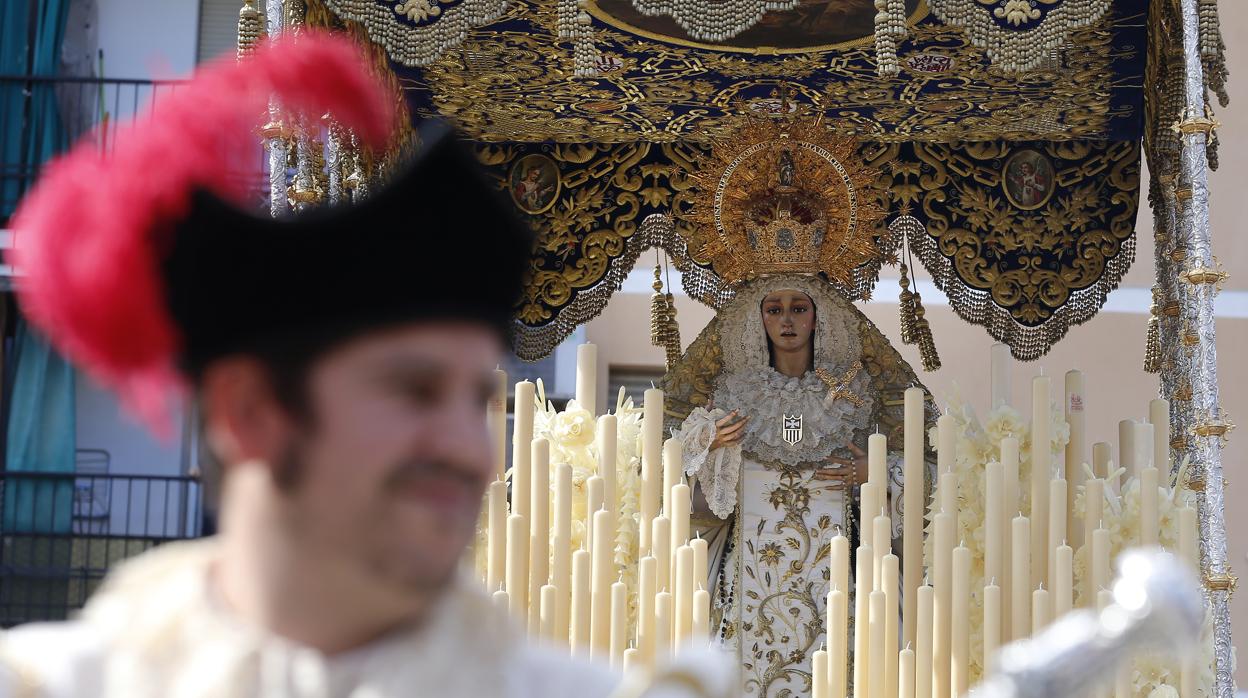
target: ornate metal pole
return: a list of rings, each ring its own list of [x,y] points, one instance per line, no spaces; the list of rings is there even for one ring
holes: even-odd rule
[[[270,101],[269,118],[261,133],[266,139],[269,157],[270,209],[272,215],[276,217],[285,214],[288,210],[286,171],[287,164],[286,129],[282,123],[279,106],[275,101]],[[271,39],[275,39],[282,33],[285,11],[283,0],[266,0],[266,14],[268,34]]]
[[[1223,440],[1232,426],[1222,413],[1218,395],[1213,298],[1224,275],[1217,270],[1211,247],[1207,178],[1208,162],[1206,148],[1215,123],[1206,117],[1205,88],[1200,48],[1200,21],[1198,0],[1180,0],[1183,40],[1185,109],[1177,127],[1181,140],[1179,171],[1174,196],[1179,222],[1172,235],[1173,259],[1182,268],[1172,286],[1178,303],[1182,350],[1174,352],[1176,374],[1190,381],[1191,399],[1185,405],[1188,412],[1174,420],[1186,429],[1185,455],[1190,458],[1190,485],[1197,491],[1201,534],[1201,562],[1207,601],[1213,618],[1215,651],[1215,694],[1220,698],[1232,698],[1234,694],[1231,660],[1232,645],[1228,600],[1235,581],[1228,568],[1224,507],[1224,488],[1221,458]]]

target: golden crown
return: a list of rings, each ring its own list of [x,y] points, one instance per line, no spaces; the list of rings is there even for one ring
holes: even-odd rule
[[[846,285],[854,284],[854,270],[879,256],[873,235],[884,213],[872,189],[878,174],[863,162],[854,139],[833,134],[819,119],[796,122],[751,118],[724,140],[715,141],[693,177],[690,246],[699,260],[710,263],[716,274],[732,285],[763,275],[782,273],[823,274],[831,281]]]

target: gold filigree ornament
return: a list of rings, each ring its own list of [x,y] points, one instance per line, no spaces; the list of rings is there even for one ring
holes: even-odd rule
[[[835,134],[819,119],[773,120],[749,116],[725,138],[714,142],[692,176],[689,244],[697,259],[708,261],[717,275],[731,286],[762,276],[785,273],[820,274],[837,286],[854,287],[856,270],[880,259],[873,233],[884,212],[872,190],[880,174],[861,159],[855,139]]]

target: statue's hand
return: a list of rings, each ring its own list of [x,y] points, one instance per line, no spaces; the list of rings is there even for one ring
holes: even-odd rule
[[[869,472],[868,467],[867,454],[851,442],[846,445],[853,457],[849,459],[829,457],[827,461],[843,466],[842,468],[817,470],[814,476],[816,480],[822,480],[845,479],[844,467],[853,467],[856,474],[856,481],[860,483],[867,481]]]
[[[738,444],[744,436],[744,425],[749,421],[750,417],[746,416],[736,420],[739,412],[735,410],[716,422],[716,435],[710,446],[711,451],[726,446]]]

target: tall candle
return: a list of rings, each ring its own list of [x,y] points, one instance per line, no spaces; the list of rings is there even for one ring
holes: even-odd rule
[[[1067,540],[1066,522],[1066,501],[1067,482],[1063,479],[1055,479],[1050,481],[1050,504],[1049,531],[1047,538],[1049,545],[1045,562],[1047,571],[1045,579],[1046,586],[1051,589],[1055,588],[1056,562],[1056,548]]]
[[[528,559],[530,542],[528,521],[522,514],[511,514],[507,521],[507,541],[505,582],[511,605],[511,611],[522,627],[527,627],[528,617],[528,584],[529,580]]]
[[[713,580],[709,580],[708,559],[708,542],[700,537],[696,537],[688,544],[694,549],[694,578],[696,583],[703,588],[710,588],[713,584]]]
[[[1154,399],[1149,402],[1149,421],[1153,428],[1153,466],[1168,474],[1171,469],[1169,445],[1170,437],[1169,402],[1164,399]]]
[[[1012,405],[1012,392],[1011,377],[1012,359],[1009,346],[1001,343],[994,343],[991,348],[990,377],[991,399],[991,409],[995,409],[1003,405]]]
[[[898,656],[899,672],[899,687],[898,698],[915,698],[915,652],[908,647],[899,652]]]
[[[540,622],[540,589],[549,582],[550,500],[550,457],[549,442],[543,438],[536,438],[531,443],[531,483],[530,524],[530,582],[529,593],[532,600],[529,611],[529,626],[532,632],[537,630]]]
[[[1124,419],[1119,422],[1119,465],[1125,469],[1127,479],[1137,473],[1135,438],[1135,421],[1130,419]]]
[[[1112,459],[1112,448],[1110,444],[1106,442],[1097,442],[1092,445],[1093,469],[1096,478],[1107,479],[1109,474],[1109,465]]]
[[[1084,502],[1085,516],[1083,527],[1084,531],[1083,550],[1082,555],[1085,559],[1085,573],[1081,583],[1081,607],[1094,608],[1096,601],[1096,588],[1092,585],[1091,572],[1091,561],[1093,532],[1098,528],[1103,519],[1104,495],[1104,480],[1099,478],[1085,480]]]
[[[957,432],[955,419],[950,414],[943,414],[937,420],[937,475],[943,474],[954,470],[956,454],[956,442]]]
[[[984,508],[985,514],[983,531],[984,537],[984,576],[989,579],[1004,580],[1003,558],[1004,540],[1007,531],[1004,490],[1004,467],[999,462],[990,462],[985,465],[985,491]]]
[[[1159,528],[1159,470],[1153,466],[1140,470],[1140,526],[1139,545],[1144,546],[1158,546]]]
[[[570,639],[574,654],[579,657],[586,657],[590,656],[591,634],[591,613],[592,595],[591,584],[592,578],[590,553],[585,550],[577,550],[572,555],[572,589],[570,619]]]
[[[812,698],[831,698],[828,676],[828,653],[824,650],[820,649],[815,651],[812,656],[812,669],[811,673],[812,693]]]
[[[1064,478],[1067,483],[1067,498],[1066,502],[1067,520],[1067,534],[1073,540],[1077,540],[1079,523],[1075,518],[1074,500],[1078,487],[1084,480],[1083,464],[1085,460],[1086,436],[1086,422],[1084,376],[1082,372],[1077,370],[1070,370],[1065,375],[1065,397],[1064,404],[1065,420],[1069,429],[1069,440],[1065,449],[1064,464]]]
[[[903,479],[907,485],[903,490],[903,575],[904,591],[902,595],[904,607],[902,617],[904,642],[909,645],[915,644],[915,621],[917,594],[923,567],[923,530],[925,509],[924,494],[926,487],[922,485],[925,480],[924,438],[923,434],[925,393],[921,388],[911,387],[904,394]],[[842,692],[835,698],[845,698]]]
[[[661,501],[662,483],[662,469],[664,393],[661,389],[652,388],[644,392],[642,435],[642,479],[639,506],[639,531],[640,535],[639,548],[641,555],[649,554],[651,546],[650,539],[652,532],[651,522],[658,513]]]
[[[611,514],[602,509],[594,514],[594,539],[592,553],[591,649],[591,656],[597,658],[607,658],[610,646],[610,603],[611,585],[616,578],[614,566],[614,550],[609,535],[608,520]]]
[[[1195,509],[1189,506],[1185,506],[1178,509],[1179,532],[1179,557],[1189,568],[1194,573],[1199,574],[1199,545],[1197,529],[1197,514]],[[1196,689],[1199,673],[1197,660],[1189,658],[1181,665],[1179,696],[1185,698],[1196,695]]]
[[[937,698],[949,698],[951,687],[951,659],[953,582],[952,571],[952,558],[956,522],[954,513],[946,511],[936,515],[934,523],[934,550],[933,573],[936,596],[933,629],[933,695]]]
[[[676,550],[675,558],[676,566],[674,593],[674,637],[677,646],[684,644],[691,638],[693,630],[693,596],[695,588],[695,583],[693,571],[694,565],[694,551],[689,545],[681,545]]]
[[[994,583],[984,586],[984,593],[983,652],[982,665],[985,669],[985,674],[995,673],[996,667],[995,654],[1001,643],[1001,587]]]
[[[695,649],[705,648],[710,642],[710,593],[704,589],[699,588],[693,594],[692,639]]]
[[[1114,698],[1134,698],[1131,683],[1132,667],[1130,662],[1125,662],[1114,675],[1114,684],[1113,688]],[[1103,590],[1098,593],[1098,610],[1102,611],[1113,603],[1111,591]]]
[[[898,595],[900,590],[899,581],[899,560],[896,555],[890,553],[881,559],[882,579],[881,589],[885,596],[884,614],[882,619],[884,631],[885,688],[884,695],[890,698],[897,695],[898,687],[898,668],[897,663],[899,607]]]
[[[494,372],[494,390],[487,405],[487,420],[488,430],[493,448],[493,455],[495,475],[496,479],[505,479],[506,462],[507,414],[507,394],[508,388],[506,371],[497,368]]]
[[[873,567],[873,578],[876,582],[876,589],[883,590],[883,580],[881,568],[883,557],[891,553],[891,535],[892,527],[890,518],[885,515],[878,515],[873,520],[873,526],[872,547],[874,552]]]
[[[643,663],[647,666],[654,666],[656,609],[654,605],[657,591],[656,582],[656,559],[650,555],[640,558],[638,565],[638,581],[637,644]]]
[[[873,527],[873,520],[880,512],[883,500],[880,485],[876,483],[868,482],[860,486],[859,534],[873,536]]]
[[[575,391],[575,397],[578,404],[584,409],[595,415],[597,414],[597,346],[591,343],[587,343],[577,346],[577,367]]]
[[[673,588],[674,580],[674,569],[672,563],[672,552],[670,548],[670,520],[665,516],[658,516],[652,522],[652,547],[650,554],[655,558],[657,566],[657,587],[659,591],[669,591]]]
[[[1031,629],[1029,589],[1028,585],[1031,577],[1029,552],[1030,522],[1028,518],[1020,515],[1014,518],[1012,524],[1013,557],[1010,594],[1012,619],[1011,624],[1012,637],[1016,639],[1027,637]]]
[[[656,612],[655,633],[656,663],[664,663],[670,659],[672,653],[673,607],[672,593],[664,591],[656,594],[655,605]]]
[[[1137,476],[1142,469],[1155,466],[1154,459],[1154,428],[1151,423],[1137,422],[1134,426],[1133,446],[1135,450],[1134,459]]]
[[[610,629],[609,646],[610,666],[618,671],[622,669],[623,657],[624,652],[627,647],[628,616],[627,595],[627,586],[622,582],[618,581],[611,584],[610,599]]]
[[[883,488],[887,488],[887,438],[883,434],[875,433],[868,436],[868,481],[879,484]]]
[[[839,532],[831,539],[829,548],[830,554],[830,583],[832,588],[847,591],[849,587],[849,539]]]
[[[835,587],[827,596],[827,632],[829,659],[829,673],[831,694],[837,698],[845,698],[846,694],[848,673],[848,606],[846,592]]]
[[[934,591],[931,586],[926,584],[918,587],[916,595],[916,604],[915,685],[915,698],[931,698],[934,674],[932,645],[933,633]]]
[[[870,617],[869,596],[873,589],[872,571],[873,567],[873,551],[871,545],[859,545],[855,561],[855,598],[854,655],[856,659],[853,668],[853,680],[854,698],[870,698],[869,687],[870,680],[867,661],[858,658],[868,657],[871,651],[869,622],[861,622]]]
[[[956,515],[958,508],[959,487],[958,482],[959,478],[957,472],[945,472],[940,475],[938,481],[938,491],[940,511],[950,513]]]
[[[602,478],[596,474],[585,479],[586,505],[585,538],[589,543],[589,549],[592,554],[595,539],[594,528],[597,512],[605,509],[605,484]]]
[[[883,591],[872,591],[869,598],[869,620],[870,654],[868,659],[869,679],[869,698],[885,698],[887,684],[885,659],[887,652],[885,626],[886,622],[885,595]]]
[[[1073,549],[1068,545],[1063,544],[1056,548],[1056,569],[1052,596],[1053,616],[1055,620],[1070,612],[1073,604]]]
[[[1005,489],[1005,504],[1003,508],[1002,559],[1003,576],[1001,580],[1002,591],[1002,634],[1003,642],[1007,642],[1017,637],[1012,630],[1012,602],[1014,549],[1012,531],[1012,519],[1015,514],[1021,512],[1019,479],[1019,458],[1020,446],[1018,438],[1008,437],[1001,440],[1001,461],[1004,473]]]
[[[683,470],[682,449],[682,441],[677,438],[669,438],[664,442],[663,455],[663,476],[662,513],[672,520],[674,512],[672,497],[672,489],[680,482]]]
[[[551,642],[556,639],[557,589],[552,585],[547,584],[541,587],[539,593],[539,613],[538,636],[544,641]]]
[[[1051,609],[1049,595],[1049,591],[1041,587],[1032,592],[1032,611],[1033,635],[1039,635],[1043,629],[1050,621]]]
[[[951,658],[952,665],[951,678],[953,696],[964,696],[969,686],[970,654],[970,602],[971,598],[970,577],[971,556],[969,548],[961,545],[954,549],[952,559],[953,576],[952,593],[952,627]]]
[[[642,667],[642,661],[640,653],[638,649],[633,646],[625,650],[623,657],[623,672],[626,676],[638,670]]]
[[[530,505],[530,468],[533,436],[535,387],[531,381],[519,381],[514,388],[514,412],[512,458],[512,513],[522,515],[528,521]]]
[[[491,592],[499,590],[505,582],[507,534],[507,487],[506,482],[500,479],[490,483],[487,494],[488,514],[487,565],[486,588]]]
[[[1095,593],[1108,589],[1110,584],[1110,543],[1109,530],[1102,528],[1095,529],[1093,535],[1091,576],[1093,585],[1093,589]]]
[[[671,518],[670,549],[676,551],[679,547],[688,543],[690,537],[691,491],[689,486],[682,482],[673,486],[671,491],[672,509],[670,516]]]
[[[511,613],[509,594],[504,590],[500,589],[492,593],[492,602],[494,607],[506,613]]]
[[[617,527],[619,506],[617,460],[618,462],[617,425],[616,415],[605,415],[598,418],[596,428],[597,474],[603,479],[605,508],[612,513],[612,528]]]
[[[554,514],[555,518],[552,541],[554,548],[552,553],[550,582],[558,591],[556,619],[556,629],[563,643],[568,643],[569,631],[571,583],[571,512],[573,491],[572,478],[572,465],[562,462],[555,467]]]
[[[1047,571],[1049,502],[1051,471],[1050,430],[1050,380],[1046,375],[1033,378],[1032,408],[1031,483],[1032,507],[1030,517],[1030,543],[1031,555],[1030,588],[1036,588],[1046,579]]]

